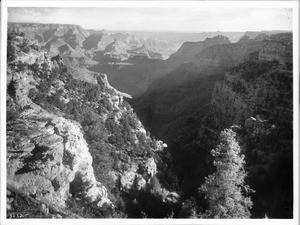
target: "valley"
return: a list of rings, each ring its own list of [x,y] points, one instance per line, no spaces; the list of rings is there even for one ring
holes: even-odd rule
[[[68,218],[72,214],[87,218],[262,218],[293,218],[293,41],[291,32],[278,31],[240,32],[221,32],[183,33],[134,31],[130,32],[87,29],[74,25],[25,23],[8,23],[7,86],[7,174],[10,196],[17,196],[17,190],[25,194],[25,198],[14,197],[7,207],[8,215],[24,211],[23,205],[27,195],[32,204],[39,205],[36,211],[29,207],[26,212],[29,217],[56,218]],[[238,214],[229,212],[212,216],[212,203],[207,200],[203,190],[210,174],[216,171],[212,151],[221,148],[220,141],[226,140],[230,149],[234,142],[244,171],[243,180],[238,187],[243,188],[244,213]],[[52,209],[54,204],[70,212]],[[247,184],[254,192],[248,191]]]

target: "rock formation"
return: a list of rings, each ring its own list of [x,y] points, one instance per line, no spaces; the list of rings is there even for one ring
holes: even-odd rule
[[[67,210],[77,211],[76,205],[80,204],[90,210],[85,216],[79,211],[80,216],[105,217],[104,212],[112,211],[111,217],[117,210],[124,214],[124,209],[119,209],[118,204],[123,201],[121,196],[112,193],[126,193],[132,195],[133,183],[137,181],[137,191],[146,191],[150,181],[158,172],[157,163],[162,163],[160,156],[166,146],[162,141],[153,140],[143,126],[128,103],[122,99],[130,96],[117,90],[110,85],[105,74],[93,74],[94,83],[74,79],[73,70],[79,70],[83,69],[75,64],[68,68],[60,55],[52,57],[48,52],[35,45],[33,40],[28,40],[26,36],[15,33],[9,33],[9,40],[7,83],[7,131],[7,180],[10,188],[34,199],[42,199],[47,206],[41,208],[41,212],[46,212],[49,205],[56,205]],[[8,208],[11,216],[18,209],[15,198]]]
[[[172,54],[168,60],[168,61],[172,66],[173,64],[172,70],[173,70],[180,66],[181,64],[191,62],[197,53],[198,53],[207,48],[211,46],[218,45],[230,44],[230,42],[228,38],[224,36],[219,35],[212,38],[207,38],[203,41],[195,42],[187,42],[183,43],[176,53]]]
[[[101,183],[96,181],[92,165],[92,157],[89,151],[86,141],[84,140],[80,125],[74,121],[68,120],[49,113],[33,103],[31,103],[26,110],[22,112],[18,120],[7,123],[8,130],[7,135],[7,183],[15,188],[31,195],[40,195],[46,198],[52,203],[62,207],[66,206],[66,201],[72,194],[76,194],[76,190],[71,189],[80,189],[81,196],[92,202],[96,202],[100,208],[104,203],[111,204],[107,196],[107,190]]]

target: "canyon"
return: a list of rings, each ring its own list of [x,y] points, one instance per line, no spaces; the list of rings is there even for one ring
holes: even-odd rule
[[[98,30],[87,30],[75,25],[10,23],[8,27],[7,110],[7,146],[8,212],[12,216],[23,208],[15,206],[17,201],[25,201],[17,198],[10,200],[14,193],[21,192],[27,200],[39,205],[39,216],[57,218],[78,215],[82,217],[139,218],[146,215],[151,218],[190,217],[192,210],[200,215],[206,204],[198,189],[213,170],[213,161],[210,151],[217,146],[220,132],[227,128],[234,129],[246,161],[247,183],[257,192],[250,194],[254,204],[251,213],[253,218],[263,218],[267,213],[270,218],[291,218],[293,210],[293,130],[292,126],[293,116],[293,51],[292,33],[278,31],[244,32],[217,32],[193,34],[178,34],[176,39],[175,35],[137,32],[127,33]],[[27,215],[35,217],[37,213],[28,208]],[[54,211],[53,204],[62,208]]]

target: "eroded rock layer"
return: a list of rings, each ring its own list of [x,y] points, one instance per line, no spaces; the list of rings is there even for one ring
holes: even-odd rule
[[[83,197],[93,202],[97,201],[97,205],[101,207],[104,203],[111,204],[107,196],[107,190],[101,183],[96,181],[92,165],[92,157],[89,151],[88,146],[83,136],[80,125],[76,122],[49,113],[33,103],[27,109],[23,111],[18,119],[7,124],[7,183],[32,195],[41,195],[50,201],[64,207],[67,199],[74,193],[69,187],[75,184]]]

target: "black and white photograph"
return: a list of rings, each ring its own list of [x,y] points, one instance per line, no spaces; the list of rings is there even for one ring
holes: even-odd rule
[[[1,8],[1,206],[1,224],[47,223],[52,224],[74,223],[109,224],[173,224],[241,224],[250,219],[258,224],[280,221],[280,224],[299,224],[299,218],[299,40],[299,1],[284,1],[65,1],[4,1]]]

